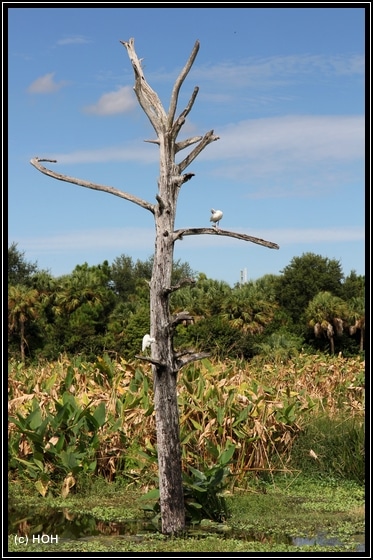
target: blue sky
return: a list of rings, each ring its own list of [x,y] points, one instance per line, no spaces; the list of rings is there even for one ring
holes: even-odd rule
[[[256,279],[268,273],[279,274],[295,257],[310,252],[340,261],[344,273],[365,274],[365,198],[364,194],[365,148],[364,81],[365,13],[363,8],[343,7],[274,8],[267,4],[254,8],[202,8],[192,6],[179,8],[119,7],[74,8],[64,4],[51,8],[8,8],[8,186],[8,237],[29,260],[56,276],[70,273],[78,263],[98,264],[125,255],[145,261],[154,251],[154,219],[151,213],[124,199],[52,179],[38,172],[29,162],[33,156],[58,159],[56,164],[47,164],[56,172],[108,185],[155,203],[159,170],[158,146],[143,141],[154,138],[153,129],[138,103],[133,90],[134,76],[127,52],[120,42],[134,38],[137,55],[143,58],[144,75],[167,109],[173,85],[198,39],[200,50],[180,93],[177,115],[185,108],[196,85],[200,90],[178,139],[201,135],[212,129],[221,139],[209,145],[186,170],[196,175],[181,187],[175,228],[208,227],[211,207],[224,211],[221,227],[278,243],[279,251],[231,238],[206,235],[186,237],[175,244],[174,259],[189,263],[193,270],[234,286],[244,269],[247,279]],[[190,148],[181,152],[184,159]]]

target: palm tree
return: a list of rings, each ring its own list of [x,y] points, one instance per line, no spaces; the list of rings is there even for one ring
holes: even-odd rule
[[[262,333],[267,325],[273,320],[277,305],[275,301],[268,296],[260,284],[255,281],[246,283],[241,287],[234,288],[228,298],[224,301],[222,317],[227,320],[232,326],[252,335]]]
[[[347,303],[343,300],[327,291],[322,291],[317,294],[309,303],[306,309],[305,315],[309,326],[314,330],[316,337],[326,336],[329,340],[330,346],[330,351],[333,356],[335,347],[334,339],[335,335],[341,336],[343,332],[344,324],[348,318],[349,314]]]
[[[263,342],[255,343],[253,348],[259,351],[259,353],[255,358],[255,362],[264,364],[267,363],[271,363],[276,364],[285,363],[294,356],[298,355],[302,344],[302,339],[290,333],[284,332],[274,332],[266,338]]]
[[[84,304],[95,305],[102,303],[104,289],[101,279],[95,271],[88,270],[84,269],[74,271],[72,275],[63,277],[56,295],[57,314],[63,312],[72,313]]]
[[[171,308],[173,313],[187,312],[196,319],[220,314],[222,309],[224,300],[229,296],[232,290],[227,282],[210,279],[204,274],[200,273],[195,285],[191,287],[182,288],[171,295]]]
[[[8,292],[8,328],[10,333],[15,332],[20,335],[20,349],[22,362],[25,362],[25,350],[27,343],[25,332],[26,323],[37,317],[40,305],[39,298],[39,292],[35,289],[19,284],[20,285],[10,286]]]
[[[364,348],[365,330],[365,296],[360,296],[358,297],[354,297],[349,301],[350,315],[349,319],[352,323],[349,328],[350,335],[354,335],[360,329],[360,341],[359,348],[362,352]]]

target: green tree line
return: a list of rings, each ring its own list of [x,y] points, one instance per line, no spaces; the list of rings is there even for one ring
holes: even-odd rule
[[[213,357],[251,360],[256,356],[264,356],[268,361],[285,359],[301,349],[355,355],[364,351],[365,337],[365,276],[357,275],[355,271],[344,277],[340,262],[310,252],[294,258],[278,275],[268,274],[258,279],[231,287],[228,283],[209,278],[203,273],[195,273],[188,263],[177,261],[173,267],[173,285],[189,279],[185,286],[170,295],[172,314],[185,313],[185,321],[178,325],[174,342],[176,347],[184,350],[190,348],[210,352]],[[98,265],[90,266],[86,263],[76,266],[71,274],[55,277],[45,270],[40,270],[37,263],[28,262],[15,242],[8,249],[8,357],[23,361],[56,360],[62,353],[70,356],[79,355],[91,361],[104,353],[130,360],[141,352],[141,340],[150,327],[149,290],[153,259],[134,262],[130,256],[120,255],[110,265],[107,260]]]

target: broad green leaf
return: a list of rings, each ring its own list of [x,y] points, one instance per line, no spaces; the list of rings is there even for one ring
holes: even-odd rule
[[[39,480],[35,482],[35,486],[39,493],[40,493],[44,498],[48,490],[49,483],[45,484],[43,484],[41,480]]]
[[[190,419],[190,420],[195,428],[198,430],[203,431],[203,429],[201,425],[196,421],[191,418]]]
[[[231,446],[226,449],[225,449],[220,458],[219,463],[219,464],[224,465],[228,464],[231,459],[232,458],[236,448],[235,445],[231,445]]]
[[[144,415],[146,417],[147,417],[152,415],[154,410],[154,405],[150,405],[150,406],[146,411]]]
[[[218,423],[221,427],[223,424],[224,418],[226,410],[222,407],[218,407],[217,410],[217,414],[216,414]]]
[[[65,437],[63,433],[59,438],[57,443],[56,444],[55,448],[57,453],[60,453],[65,443]]]
[[[200,480],[204,480],[206,479],[205,474],[191,466],[188,466],[189,470]]]
[[[51,387],[53,387],[55,385],[58,378],[58,376],[57,372],[52,375],[52,376],[48,378],[45,384],[45,389],[48,393],[50,391]]]
[[[23,465],[29,469],[36,472],[35,470],[35,466],[33,462],[24,460],[24,459],[19,458],[15,457],[15,461],[16,460]]]
[[[204,507],[200,504],[195,502],[188,502],[188,507],[193,507],[197,509],[201,509]]]
[[[74,378],[75,374],[74,368],[71,366],[69,366],[67,370],[67,373],[65,379],[64,386],[65,384],[65,388],[67,391],[70,387]]]
[[[98,427],[102,427],[105,423],[106,410],[105,403],[101,402],[96,408],[93,414],[94,418],[96,419],[98,426]]]
[[[181,445],[185,445],[186,444],[194,437],[197,432],[197,430],[193,431],[191,431],[186,434],[186,436],[181,436]]]
[[[153,513],[154,509],[154,506],[152,506],[148,504],[143,504],[145,505],[141,506],[141,509],[145,511],[152,511]],[[142,499],[141,497],[140,499]]]
[[[249,411],[248,408],[246,408],[242,410],[233,424],[234,427],[242,422],[247,420]]]
[[[62,451],[60,455],[63,465],[69,470],[71,470],[78,466],[78,458],[80,458],[78,454],[70,452],[71,451]]]
[[[31,414],[27,417],[27,421],[31,430],[36,430],[41,426],[42,422],[42,417],[40,408],[37,408],[37,409],[30,413]]]
[[[141,500],[156,499],[160,498],[159,497],[159,489],[157,488],[151,490],[144,495],[140,497]]]

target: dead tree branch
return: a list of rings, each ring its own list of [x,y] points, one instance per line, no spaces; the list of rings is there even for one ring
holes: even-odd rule
[[[174,316],[172,320],[171,327],[174,328],[179,324],[183,323],[185,321],[189,322],[194,321],[194,317],[188,311],[184,311],[179,313],[178,313]]]
[[[181,86],[190,70],[194,62],[196,57],[199,50],[200,44],[198,40],[197,40],[194,45],[193,49],[186,64],[180,73],[176,80],[172,91],[169,109],[168,116],[168,125],[169,129],[172,126],[176,110],[177,102]],[[194,97],[198,94],[198,89]]]
[[[213,129],[205,134],[198,146],[195,147],[183,161],[178,164],[179,173],[181,173],[185,168],[189,166],[192,161],[199,155],[206,146],[214,141],[219,140],[219,136],[215,136]]]
[[[139,60],[134,48],[134,40],[132,37],[128,42],[120,41],[121,44],[127,49],[128,55],[132,64],[135,76],[135,83],[134,90],[140,105],[149,119],[157,135],[162,135],[167,125],[167,116],[160,100],[156,93],[146,81],[141,65],[141,61]]]
[[[175,144],[175,153],[184,149],[197,142],[201,141],[203,137],[201,136],[197,136],[179,142]],[[160,140],[158,139],[147,139],[143,142],[154,144],[160,146]]]
[[[135,358],[140,360],[145,361],[154,365],[162,368],[165,367],[165,364],[160,362],[160,361],[153,359],[153,358],[141,355],[135,355]]]
[[[144,142],[148,143],[152,143],[158,145],[160,145],[160,143],[159,139],[154,139],[152,140],[144,140]]]
[[[165,289],[165,293],[171,293],[185,286],[189,285],[193,285],[197,282],[194,279],[190,278],[183,278],[179,283],[171,286],[166,291]]]
[[[185,236],[192,235],[202,235],[206,234],[211,235],[216,235],[232,237],[238,239],[251,242],[260,245],[273,249],[279,249],[279,245],[275,243],[245,234],[234,232],[227,230],[223,230],[219,228],[214,228],[191,228],[175,230],[173,234],[174,240],[181,239]]]
[[[192,95],[190,101],[189,101],[187,106],[182,112],[178,118],[175,122],[172,127],[172,133],[174,134],[174,138],[176,138],[181,128],[185,122],[185,119],[191,110],[199,90],[199,88],[195,87]]]
[[[202,359],[210,357],[210,353],[203,352],[199,353],[191,353],[187,352],[183,354],[185,355],[189,355],[183,359],[177,359],[177,363],[178,369],[179,370],[186,365],[192,362],[201,360]]]
[[[56,160],[35,157],[30,160],[30,162],[37,170],[46,175],[58,180],[74,184],[95,190],[106,192],[127,200],[132,202],[148,210],[154,214],[155,212],[155,206],[142,199],[113,187],[98,184],[65,175],[52,171],[40,164],[40,162],[58,163]]]
[[[200,141],[204,137],[200,136],[196,136],[198,137],[193,137],[177,143],[175,145],[175,153],[184,149],[195,143]]]

